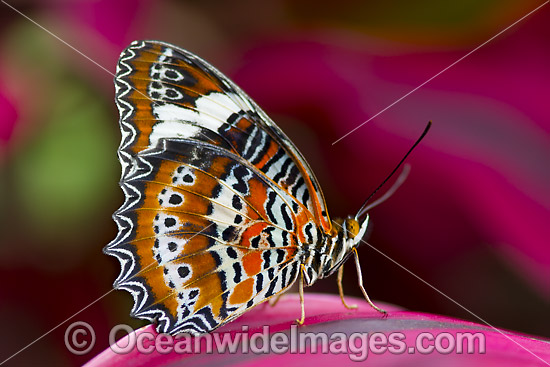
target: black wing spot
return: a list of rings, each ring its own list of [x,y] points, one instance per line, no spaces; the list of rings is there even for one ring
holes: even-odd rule
[[[176,225],[176,220],[174,219],[175,218],[169,217],[164,220],[164,223],[167,228],[172,227]]]
[[[268,195],[268,200],[266,204],[265,205],[266,212],[270,220],[277,224],[278,224],[277,219],[272,210],[277,195],[274,191],[270,191]]]
[[[227,242],[230,242],[236,239],[237,235],[237,232],[235,227],[231,226],[228,226],[222,233],[222,239]]]
[[[282,263],[284,259],[285,255],[286,254],[284,250],[280,249],[278,249],[276,250],[277,256],[277,260],[276,260],[278,264]]]
[[[264,278],[262,273],[258,273],[256,276],[256,281],[257,279],[256,286],[256,292],[259,293],[260,293],[263,287],[263,278]]]
[[[259,248],[260,236],[254,236],[250,241],[252,249],[253,248]]]
[[[177,244],[174,242],[170,242],[169,241],[168,246],[169,251],[174,252],[177,250]]]
[[[182,203],[183,201],[182,197],[180,195],[176,194],[172,194],[169,199],[169,203],[173,205],[178,205]]]
[[[307,240],[309,244],[313,243],[313,236],[311,232],[312,226],[314,226],[310,223],[308,223],[304,228],[304,232],[307,237]]]
[[[169,69],[167,69],[166,71],[165,69],[164,75],[169,79],[175,80],[181,75],[177,75],[179,74],[173,70]]]
[[[233,259],[237,259],[238,255],[236,251],[232,247],[228,247],[226,251],[228,256]]]
[[[166,89],[166,96],[169,98],[174,99],[172,98],[176,98],[178,97],[178,93],[175,90],[171,89]]]
[[[271,252],[269,251],[265,251],[262,256],[264,261],[263,267],[264,269],[268,269],[270,267],[271,257],[270,258]]]
[[[242,222],[243,221],[243,217],[240,215],[236,215],[234,221],[235,224],[238,224]]]
[[[240,264],[238,262],[234,262],[236,263],[233,263],[233,268],[235,272],[234,279],[233,279],[235,283],[239,283],[241,280],[242,276],[242,272]]]
[[[288,212],[288,208],[285,203],[281,208],[281,212],[285,223],[285,227],[287,230],[291,230],[293,229],[293,225],[292,220]]]
[[[186,266],[180,266],[177,271],[178,271],[178,275],[183,279],[187,277],[189,274],[190,273],[188,267]]]
[[[284,267],[282,271],[281,276],[282,281],[281,282],[281,287],[283,288],[287,287],[286,286],[287,277],[288,267]]]
[[[309,191],[306,189],[303,194],[302,199],[302,203],[305,205],[309,201],[310,197]]]
[[[234,209],[241,210],[243,208],[242,203],[238,195],[234,195],[232,200],[232,204]]]
[[[195,289],[189,292],[189,298],[192,299],[196,298],[198,296],[199,292],[199,291]]]

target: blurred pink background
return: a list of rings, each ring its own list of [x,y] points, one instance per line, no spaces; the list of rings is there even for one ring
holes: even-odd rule
[[[8,2],[113,73],[120,52],[134,39],[158,39],[188,49],[212,63],[249,93],[293,140],[311,164],[320,181],[333,217],[354,214],[364,200],[394,167],[431,119],[435,125],[408,161],[413,167],[408,180],[390,200],[371,211],[373,226],[369,243],[494,326],[550,337],[550,271],[550,111],[547,100],[550,95],[550,5],[545,6],[337,144],[332,143],[544,2],[491,0],[444,3],[435,0],[380,2],[351,0],[335,3],[323,1],[276,1],[225,3],[182,1],[15,1]],[[124,200],[117,184],[121,170],[115,154],[120,137],[112,76],[1,3],[0,5],[0,325],[11,332],[0,345],[0,362],[109,291],[119,270],[117,259],[103,255],[101,250],[117,233],[111,215]],[[116,324],[144,325],[128,316],[132,301],[128,292],[113,292],[5,364],[75,365],[84,363],[108,346],[108,331]],[[372,298],[420,312],[428,312],[480,321],[372,249],[363,245],[359,250],[367,290]],[[97,344],[87,356],[69,354],[62,339],[69,322],[82,320],[94,326]],[[346,266],[345,293],[360,296],[353,266]],[[307,290],[337,293],[336,278],[322,281]]]

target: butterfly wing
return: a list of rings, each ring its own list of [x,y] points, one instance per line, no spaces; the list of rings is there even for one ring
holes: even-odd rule
[[[280,129],[242,90],[216,69],[200,58],[175,46],[155,41],[136,41],[122,53],[117,69],[116,86],[117,104],[120,110],[123,139],[121,146],[121,161],[125,169],[132,156],[147,148],[154,147],[161,138],[188,138],[213,144],[239,155],[261,171],[283,189],[304,203],[325,232],[330,232],[330,220],[326,212],[325,201],[319,185],[310,167],[299,151]]]
[[[121,116],[122,140],[119,153],[122,169],[121,186],[127,198],[114,216],[120,230],[117,237],[104,251],[119,258],[123,269],[114,287],[130,291],[134,297],[133,316],[158,321],[160,332],[188,332],[198,334],[210,331],[236,317],[249,308],[286,289],[295,281],[303,252],[299,244],[306,243],[304,228],[330,231],[324,203],[318,184],[302,156],[276,125],[235,85],[215,69],[199,58],[174,46],[152,41],[135,42],[122,53],[115,78],[117,101]]]

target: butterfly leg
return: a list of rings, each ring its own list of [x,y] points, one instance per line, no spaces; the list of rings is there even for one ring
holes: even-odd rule
[[[273,307],[275,306],[283,295],[284,293],[280,292],[282,293],[277,294],[273,299],[272,302],[270,299],[269,304],[272,308]]]
[[[304,278],[305,268],[303,264],[301,264],[300,278],[299,283],[299,292],[301,307],[301,318],[296,320],[297,324],[299,325],[303,325],[305,318],[304,294],[303,288],[304,286]]]
[[[358,255],[356,248],[353,248],[358,279],[359,285],[364,297],[370,306],[379,312],[385,314],[383,315],[387,315],[387,311],[384,310],[380,308],[373,304],[373,303],[370,299],[363,285],[363,281],[362,277],[361,268]]]
[[[339,292],[340,297],[343,304],[347,309],[356,309],[357,305],[355,304],[349,305],[345,302],[343,288],[343,275],[344,265],[342,264],[339,269],[338,272],[337,276],[337,280]]]

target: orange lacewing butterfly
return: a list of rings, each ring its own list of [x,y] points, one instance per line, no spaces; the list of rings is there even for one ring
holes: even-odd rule
[[[197,335],[209,332],[234,319],[249,309],[285,291],[299,278],[302,312],[301,324],[304,319],[303,288],[338,271],[339,290],[343,302],[342,281],[343,262],[353,253],[360,276],[356,249],[367,229],[369,217],[365,206],[352,218],[330,220],[319,184],[306,160],[285,134],[242,90],[215,68],[194,54],[169,44],[155,41],[135,41],[121,53],[115,79],[116,103],[119,110],[122,139],[118,152],[122,170],[120,185],[126,200],[113,216],[119,230],[116,238],[104,249],[104,253],[118,257],[122,269],[113,287],[129,291],[135,300],[131,316],[158,322],[156,330],[173,334],[185,332]],[[381,312],[369,299],[360,281],[361,289],[370,305]]]

